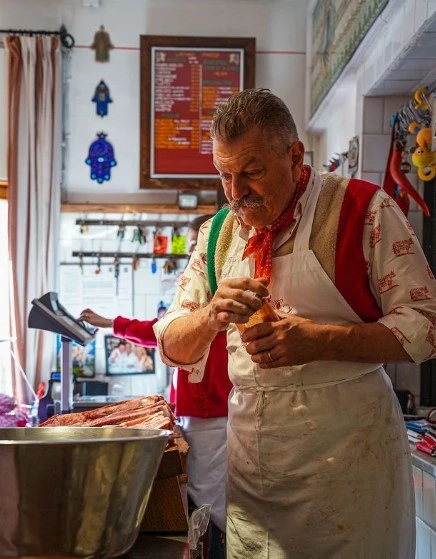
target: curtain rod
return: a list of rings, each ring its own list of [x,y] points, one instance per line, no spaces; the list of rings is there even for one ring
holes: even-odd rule
[[[27,35],[31,36],[38,35],[59,35],[62,45],[66,48],[71,48],[75,45],[75,40],[73,36],[67,32],[65,25],[62,25],[59,31],[49,30],[35,30],[13,29],[0,29],[0,34],[23,35]]]

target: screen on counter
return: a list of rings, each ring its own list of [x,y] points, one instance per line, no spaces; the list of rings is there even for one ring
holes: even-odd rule
[[[34,299],[32,302],[33,307],[29,315],[28,323],[28,327],[51,331],[70,339],[82,345],[84,345],[93,339],[96,331],[95,329],[87,329],[82,322],[77,321],[59,302],[57,293],[53,292],[48,292],[39,299]]]

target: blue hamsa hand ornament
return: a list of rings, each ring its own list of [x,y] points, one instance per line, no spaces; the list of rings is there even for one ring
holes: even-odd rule
[[[111,168],[115,166],[117,163],[114,156],[114,149],[111,143],[106,140],[107,134],[102,132],[97,134],[98,139],[93,142],[90,147],[88,157],[85,162],[90,166],[90,178],[97,181],[100,184],[105,181],[109,181],[111,177]]]
[[[113,102],[110,96],[110,92],[108,86],[102,79],[97,86],[93,97],[92,102],[96,103],[96,111],[97,115],[103,117],[108,115],[108,104]]]

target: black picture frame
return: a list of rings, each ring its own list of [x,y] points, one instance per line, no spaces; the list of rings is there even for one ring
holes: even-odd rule
[[[191,49],[225,51],[231,49],[242,50],[244,61],[242,72],[242,89],[255,87],[255,38],[243,37],[204,37],[184,36],[140,35],[140,54],[141,66],[140,70],[141,90],[140,145],[140,189],[174,189],[190,191],[207,190],[216,190],[220,188],[220,181],[216,173],[202,178],[195,178],[188,175],[175,178],[167,178],[163,175],[154,176],[152,169],[152,159],[151,154],[155,146],[152,132],[155,122],[155,116],[152,110],[152,101],[156,87],[155,80],[153,76],[153,60],[152,53],[153,49],[176,49],[182,51]],[[192,88],[188,94],[193,95]],[[194,95],[196,103],[199,100]]]
[[[142,375],[147,374],[155,374],[155,350],[152,348],[146,348],[137,344],[122,339],[112,335],[105,335],[104,339],[106,374],[108,376]]]

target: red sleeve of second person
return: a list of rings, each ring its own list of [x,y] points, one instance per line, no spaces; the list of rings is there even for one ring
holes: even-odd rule
[[[157,322],[157,318],[149,321],[130,320],[121,316],[119,316],[114,319],[113,328],[114,335],[121,338],[146,347],[157,347],[157,342],[153,329],[153,325]]]

